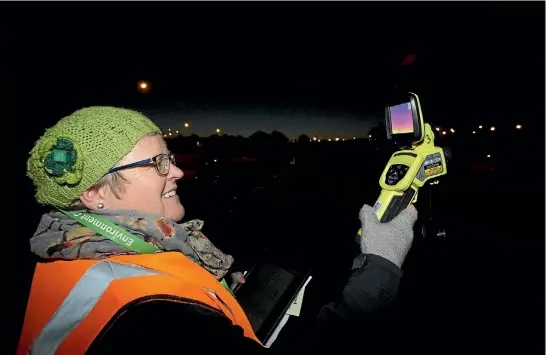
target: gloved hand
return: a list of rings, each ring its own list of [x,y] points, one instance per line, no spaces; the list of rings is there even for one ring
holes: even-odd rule
[[[229,278],[230,280],[229,285],[232,290],[239,284],[244,284],[246,281],[243,272],[233,272],[229,274]]]
[[[372,254],[380,256],[390,261],[399,267],[401,267],[410,248],[414,237],[413,227],[417,219],[417,211],[415,207],[411,205],[400,213],[396,218],[387,223],[381,223],[378,219],[372,207],[364,205],[360,212],[359,216],[362,224],[362,236],[360,240],[360,247],[363,254]]]

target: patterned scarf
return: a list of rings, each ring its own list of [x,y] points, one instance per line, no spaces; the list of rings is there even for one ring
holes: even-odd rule
[[[207,270],[219,280],[225,276],[234,261],[232,256],[223,253],[213,245],[211,241],[201,232],[204,222],[200,220],[194,220],[179,224],[170,221],[159,216],[131,210],[111,210],[105,211],[95,210],[90,212],[98,215],[129,231],[134,235],[164,251],[179,251]],[[119,245],[107,238],[80,224],[71,218],[60,212],[51,212],[43,215],[36,231],[30,242],[32,252],[42,258],[49,259],[64,259],[68,260],[81,259],[99,259],[119,255],[138,254]]]

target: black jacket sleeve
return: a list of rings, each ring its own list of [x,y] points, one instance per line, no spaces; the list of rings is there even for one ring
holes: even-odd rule
[[[325,306],[321,310],[318,316],[319,328],[324,327],[328,327],[341,321],[356,320],[376,313],[392,306],[397,293],[402,271],[395,265],[389,261],[379,256],[371,254],[361,255],[354,259],[353,267],[353,271],[347,283],[342,292],[340,299]]]
[[[395,300],[402,275],[402,270],[389,261],[377,255],[367,254],[358,256],[355,260],[352,273],[338,300],[322,307],[317,317],[316,329],[313,335],[313,346],[316,350],[325,351],[329,350],[338,352],[344,349],[349,350],[362,347],[366,343],[365,349],[367,353],[385,353],[385,342],[393,342],[391,330],[395,327],[391,322]]]
[[[159,301],[154,301],[134,306],[125,311],[96,338],[89,350],[88,354],[131,353],[180,354],[195,351],[207,353],[226,352],[241,354],[254,354],[271,353],[271,349],[264,348],[254,340],[244,337],[242,328],[233,325],[227,317],[196,306]],[[341,348],[350,348],[350,339],[357,334],[359,342],[366,342],[363,338],[376,336],[367,329],[379,329],[377,321],[384,310],[391,306],[398,289],[401,272],[395,265],[377,255],[363,255],[356,259],[357,263],[339,300],[322,307],[317,317],[316,330],[311,337],[299,338],[295,341],[308,343],[306,347],[322,353],[329,350],[339,353]]]

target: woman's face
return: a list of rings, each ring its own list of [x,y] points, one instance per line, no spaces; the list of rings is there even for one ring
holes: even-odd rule
[[[128,209],[157,214],[176,222],[180,221],[184,217],[185,211],[176,192],[178,180],[183,177],[183,172],[171,163],[169,173],[165,176],[160,175],[153,164],[123,169],[119,171],[126,179],[123,191],[119,194],[120,198],[116,197],[112,192],[107,191],[97,196],[103,204],[105,209]],[[124,165],[154,157],[160,154],[168,154],[167,146],[160,134],[142,138],[128,154],[119,162],[118,166]]]

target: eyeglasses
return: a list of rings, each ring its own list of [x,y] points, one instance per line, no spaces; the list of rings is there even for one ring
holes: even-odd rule
[[[176,165],[174,154],[170,153],[171,154],[160,154],[154,157],[125,165],[119,167],[115,167],[109,170],[109,173],[112,173],[121,170],[134,167],[141,166],[149,164],[154,164],[155,167],[159,175],[164,176],[169,174],[171,164]]]

